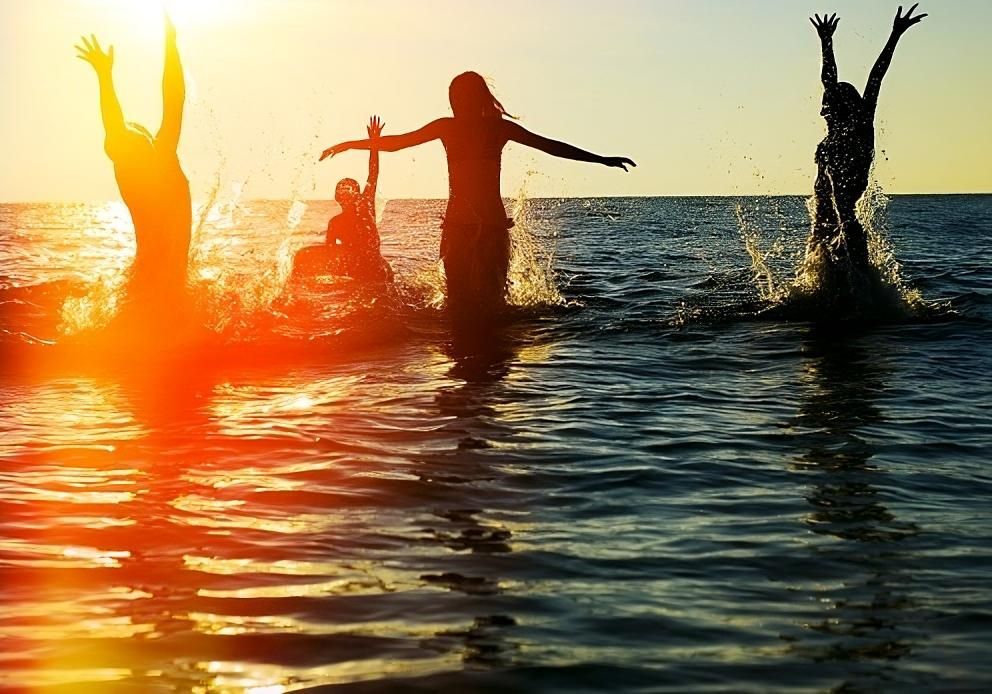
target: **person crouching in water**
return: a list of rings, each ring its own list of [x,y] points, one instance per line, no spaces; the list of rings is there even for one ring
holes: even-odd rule
[[[345,275],[361,281],[374,282],[391,282],[393,275],[390,265],[381,257],[379,235],[377,230],[375,202],[379,165],[379,152],[377,148],[370,148],[368,177],[364,192],[356,179],[344,178],[338,182],[335,189],[335,199],[342,211],[328,222],[324,245],[304,248],[297,253],[294,264],[294,272],[311,275],[316,274]],[[381,134],[384,123],[375,115],[370,120],[367,130],[370,141],[375,142]]]

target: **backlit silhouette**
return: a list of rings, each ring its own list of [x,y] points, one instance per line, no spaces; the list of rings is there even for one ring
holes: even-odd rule
[[[377,231],[375,203],[377,182],[379,171],[379,150],[373,145],[380,137],[384,123],[375,115],[370,120],[367,130],[371,142],[367,183],[363,192],[356,180],[349,178],[342,179],[336,184],[335,199],[341,208],[341,213],[331,219],[327,228],[325,244],[301,249],[295,258],[293,271],[304,274],[340,274],[367,281],[388,281],[392,279],[392,271],[380,252],[380,238]]]
[[[835,15],[810,18],[820,37],[822,49],[822,66],[821,77],[824,89],[821,114],[827,122],[828,133],[818,146],[816,153],[818,172],[815,184],[815,218],[806,254],[815,253],[822,248],[830,259],[847,258],[854,267],[863,269],[869,266],[868,248],[866,234],[855,213],[856,204],[866,190],[874,155],[874,118],[881,82],[889,66],[898,40],[907,29],[928,15],[911,16],[917,5],[913,5],[904,17],[899,6],[889,39],[871,70],[863,95],[850,83],[838,81],[832,38],[839,20]]]
[[[163,97],[163,116],[158,132],[154,136],[143,126],[125,121],[114,86],[112,72],[114,57],[113,45],[104,52],[95,36],[82,39],[82,45],[77,45],[78,57],[93,65],[99,81],[101,114],[105,132],[105,151],[112,161],[120,193],[131,214],[136,236],[136,254],[131,268],[128,289],[129,297],[143,305],[152,300],[158,301],[171,300],[185,288],[191,229],[191,205],[189,183],[181,168],[177,153],[182,121],[185,96],[185,84],[177,46],[175,28],[167,17],[165,23],[165,61],[162,85]]]
[[[449,100],[454,117],[440,118],[415,131],[380,138],[343,142],[324,150],[321,159],[352,149],[370,149],[374,146],[383,151],[397,151],[439,139],[446,150],[449,178],[449,199],[443,222],[440,254],[445,268],[448,306],[456,318],[484,319],[499,311],[506,303],[506,285],[510,254],[509,230],[513,223],[507,216],[500,191],[501,153],[507,142],[516,142],[559,157],[626,169],[634,161],[620,157],[605,157],[533,133],[508,119],[508,113],[493,95],[483,77],[474,72],[465,72],[455,78],[449,86]]]

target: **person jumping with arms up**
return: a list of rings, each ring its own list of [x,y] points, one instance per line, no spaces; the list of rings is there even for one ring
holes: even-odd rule
[[[909,28],[922,20],[927,14],[911,16],[918,5],[914,4],[904,16],[899,6],[889,39],[871,70],[863,95],[850,83],[838,81],[832,38],[840,20],[836,15],[810,18],[820,38],[822,51],[821,77],[824,89],[821,114],[827,123],[827,135],[818,145],[815,158],[818,169],[814,190],[815,211],[812,231],[807,247],[807,257],[823,249],[831,261],[845,258],[855,269],[866,271],[870,266],[866,233],[856,215],[856,204],[867,188],[874,155],[874,118],[881,84],[889,66],[899,39]]]
[[[165,60],[162,84],[163,118],[155,136],[142,126],[125,120],[113,81],[114,48],[110,45],[105,52],[94,35],[82,38],[78,57],[92,65],[98,77],[102,120],[105,132],[104,149],[114,166],[115,177],[122,197],[131,215],[135,232],[136,252],[129,274],[127,290],[130,303],[147,313],[149,305],[175,309],[177,299],[185,293],[192,218],[189,182],[181,167],[177,152],[182,122],[185,97],[185,83],[176,40],[176,31],[170,19],[165,17]]]

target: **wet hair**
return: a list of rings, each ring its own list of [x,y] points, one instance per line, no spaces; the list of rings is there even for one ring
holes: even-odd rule
[[[129,130],[142,136],[147,138],[150,141],[154,141],[154,137],[151,132],[147,130],[144,126],[138,123],[134,122],[127,122],[126,125]]]
[[[855,86],[847,82],[838,82],[824,93],[824,106],[829,109],[833,117],[839,120],[845,120],[862,115],[864,107],[863,99]]]
[[[360,195],[360,187],[358,181],[352,178],[343,178],[337,184],[335,190],[335,200],[342,206],[349,203],[354,203],[355,199]]]
[[[500,102],[493,94],[485,79],[478,72],[469,71],[460,74],[451,81],[449,88],[449,101],[453,112],[456,117],[475,117],[490,118],[515,117],[508,113]]]

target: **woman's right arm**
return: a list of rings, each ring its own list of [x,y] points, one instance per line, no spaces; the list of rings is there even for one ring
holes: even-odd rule
[[[446,129],[446,124],[449,119],[443,118],[434,121],[417,130],[402,134],[378,137],[375,141],[375,150],[393,152],[419,145],[442,137]],[[354,149],[368,150],[372,148],[372,141],[369,139],[342,142],[326,149],[322,153],[320,160],[333,156],[342,152]]]
[[[833,50],[832,37],[839,21],[835,13],[829,17],[824,14],[822,18],[818,15],[814,15],[815,19],[811,16],[810,21],[816,29],[821,41],[822,58],[821,79],[825,90],[838,83],[837,68]]]

